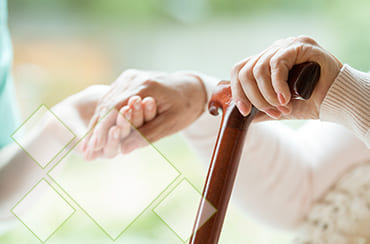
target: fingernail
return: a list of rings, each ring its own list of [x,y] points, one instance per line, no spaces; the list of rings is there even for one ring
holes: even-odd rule
[[[287,107],[283,106],[277,106],[277,108],[281,113],[285,114],[289,114],[290,111]]]
[[[285,105],[285,101],[286,102],[284,97],[282,93],[278,93],[278,99],[281,105]]]
[[[248,109],[248,107],[241,101],[237,101],[237,106],[239,110],[243,116],[247,116],[249,112]]]
[[[279,118],[281,113],[278,111],[274,109],[269,109],[265,110],[265,112],[266,113],[275,119],[278,119]]]

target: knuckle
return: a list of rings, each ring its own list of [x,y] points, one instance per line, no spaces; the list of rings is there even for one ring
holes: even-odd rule
[[[287,51],[280,55],[272,57],[270,61],[271,73],[276,72],[278,70],[280,70],[288,65],[288,60],[286,59],[289,59],[291,55],[290,54],[288,49]]]
[[[231,72],[235,72],[233,71],[237,70],[238,66],[239,68],[239,63],[237,63],[233,65],[231,71]]]
[[[254,76],[252,68],[248,66],[245,67],[240,71],[239,76],[240,81],[244,83],[248,83],[254,80]]]
[[[166,86],[159,81],[155,79],[149,78],[147,78],[143,80],[141,85],[140,86],[137,94],[140,96],[146,96],[150,95],[152,96],[157,93],[160,92],[160,93],[168,89]]]
[[[275,69],[279,67],[281,63],[281,57],[277,56],[275,56],[270,59],[270,63],[271,69]]]
[[[146,78],[148,79],[143,79],[145,80],[141,83],[146,87],[150,87],[159,86],[160,83],[154,79]]]
[[[253,69],[253,73],[255,77],[258,76],[264,76],[262,75],[266,74],[266,69],[264,65],[259,63],[260,64],[256,64]]]
[[[240,82],[245,82],[246,78],[246,71],[247,70],[244,69],[240,70],[238,74],[238,79],[239,77]]]
[[[233,65],[231,70],[231,74],[236,73],[240,70],[241,66],[241,63],[239,62]]]
[[[313,45],[317,44],[316,43],[316,41],[312,38],[308,36],[302,35],[298,36],[296,39],[298,42],[305,43]]]
[[[285,43],[289,45],[295,42],[297,38],[295,37],[291,37],[293,36],[289,37],[285,39]]]
[[[290,42],[292,37],[290,37],[283,39],[279,39],[273,42],[273,46],[279,46],[286,45],[287,42]]]

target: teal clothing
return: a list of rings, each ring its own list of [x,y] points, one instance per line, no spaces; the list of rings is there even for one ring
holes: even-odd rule
[[[12,141],[10,135],[14,132],[16,128],[17,114],[16,103],[14,93],[14,89],[12,81],[10,75],[10,71],[12,59],[12,53],[10,37],[7,25],[7,5],[6,0],[0,0],[0,149]]]

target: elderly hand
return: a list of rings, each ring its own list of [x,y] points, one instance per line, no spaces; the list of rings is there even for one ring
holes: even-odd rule
[[[114,82],[109,90],[101,99],[89,126],[92,129],[81,145],[81,149],[85,152],[85,157],[88,161],[101,156],[108,157],[115,157],[119,151],[126,153],[142,146],[143,142],[137,133],[132,133],[128,124],[124,117],[135,127],[139,130],[140,134],[146,138],[149,142],[153,142],[178,131],[186,127],[199,117],[204,110],[206,102],[206,93],[200,78],[189,73],[168,73],[132,70],[127,70],[121,74],[119,78]]]
[[[260,114],[259,120],[270,119],[318,119],[320,106],[328,90],[340,71],[342,64],[334,56],[324,49],[315,41],[308,37],[301,36],[296,38],[290,38],[278,41],[268,48],[259,54],[245,59],[236,64],[232,69],[231,76],[231,84],[233,99],[239,110],[243,115],[247,115],[250,111],[252,104],[270,117]],[[321,67],[321,77],[310,99],[306,101],[299,100],[291,101],[291,94],[287,82],[289,70],[296,64],[304,63],[310,61],[318,63]]]

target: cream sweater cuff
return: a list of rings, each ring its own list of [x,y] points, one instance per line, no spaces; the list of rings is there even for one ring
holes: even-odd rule
[[[354,69],[347,65],[344,65],[333,83],[324,99],[320,109],[320,120],[333,122],[344,126],[348,128],[370,148],[370,135],[369,131],[370,121],[370,74],[361,72]]]

